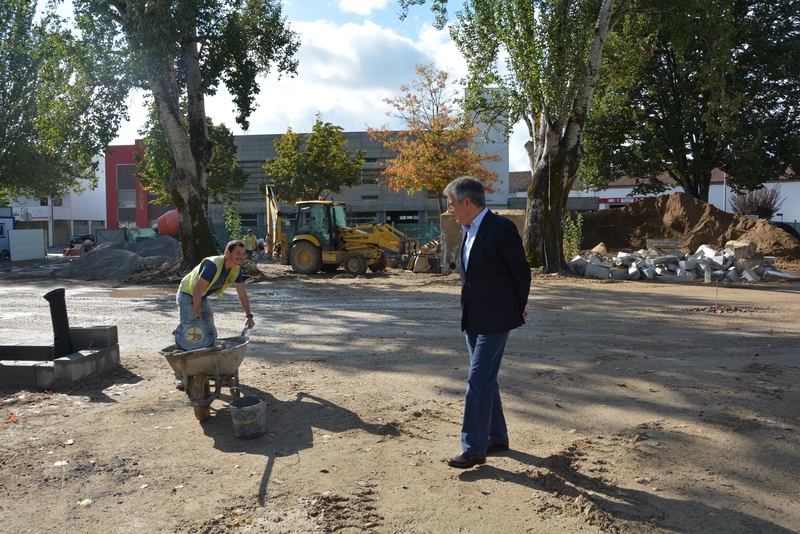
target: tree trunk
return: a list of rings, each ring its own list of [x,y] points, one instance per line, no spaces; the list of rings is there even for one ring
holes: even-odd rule
[[[531,114],[524,116],[531,138],[525,145],[532,171],[532,184],[528,191],[528,200],[523,241],[529,262],[533,267],[543,267],[548,273],[555,273],[567,267],[563,254],[563,219],[569,193],[572,188],[583,153],[581,143],[582,135],[600,67],[603,48],[610,32],[627,9],[631,0],[620,0],[618,9],[614,10],[615,0],[603,0],[600,9],[589,53],[586,72],[581,81],[582,85],[573,102],[569,118],[565,121],[550,116],[547,102],[541,102],[542,109],[534,118]]]
[[[215,239],[207,216],[208,198],[208,173],[214,153],[213,145],[208,136],[196,41],[185,45],[183,49],[184,64],[188,72],[187,81],[189,133],[184,126],[180,103],[180,91],[174,70],[171,66],[165,74],[154,69],[148,69],[149,84],[157,107],[160,121],[175,162],[175,167],[170,178],[169,190],[179,218],[179,231],[182,253],[181,270],[187,270],[195,266],[205,257],[217,254]]]

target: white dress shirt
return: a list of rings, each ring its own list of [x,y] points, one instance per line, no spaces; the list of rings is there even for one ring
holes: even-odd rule
[[[474,243],[479,227],[484,217],[488,210],[485,206],[482,211],[475,217],[470,225],[463,225],[462,230],[466,235],[462,249],[462,263],[464,267],[464,271],[466,272],[468,265],[469,257],[473,243]]]

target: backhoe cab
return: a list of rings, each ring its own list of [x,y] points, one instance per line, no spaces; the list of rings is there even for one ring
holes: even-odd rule
[[[412,254],[418,251],[419,244],[418,240],[408,238],[401,232],[386,223],[366,225],[351,228],[347,227],[344,202],[319,200],[297,202],[294,236],[292,242],[288,244],[285,233],[280,236],[280,246],[275,249],[274,256],[278,256],[282,264],[290,265],[294,271],[303,274],[312,274],[321,270],[332,271],[342,265],[346,273],[355,276],[364,274],[368,268],[373,271],[384,271],[389,263],[385,249],[401,254]],[[276,224],[279,232],[282,225]]]

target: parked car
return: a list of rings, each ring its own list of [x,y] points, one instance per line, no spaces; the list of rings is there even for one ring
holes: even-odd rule
[[[95,235],[91,234],[76,234],[72,235],[69,241],[69,247],[72,247],[76,245],[82,244],[86,241],[91,241],[92,243],[96,243]]]

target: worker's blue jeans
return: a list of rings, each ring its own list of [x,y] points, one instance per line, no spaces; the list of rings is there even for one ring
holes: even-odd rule
[[[179,308],[180,318],[180,323],[195,318],[195,315],[193,305],[193,296],[178,290],[176,297],[176,301]],[[216,329],[214,323],[214,314],[207,298],[203,298],[201,306],[201,319],[210,325],[214,330],[214,335],[216,339]]]
[[[502,407],[497,379],[498,373],[509,332],[484,335],[472,333],[467,329],[466,338],[470,361],[462,427],[462,451],[475,455],[484,455],[488,441],[508,443],[508,433]]]

